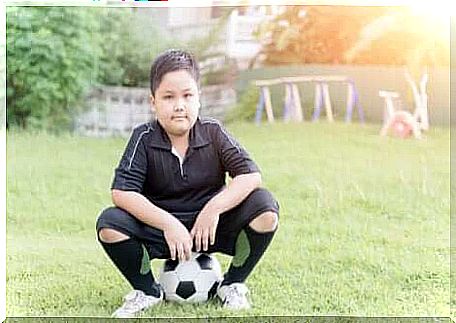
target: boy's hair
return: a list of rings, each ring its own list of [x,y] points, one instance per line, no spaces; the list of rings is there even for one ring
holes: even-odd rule
[[[193,77],[199,88],[200,77],[200,73],[197,61],[192,54],[183,50],[175,49],[169,49],[162,53],[157,57],[155,59],[152,64],[150,74],[150,87],[152,96],[155,96],[155,92],[159,86],[161,82],[163,77],[166,73],[181,70],[185,70]]]

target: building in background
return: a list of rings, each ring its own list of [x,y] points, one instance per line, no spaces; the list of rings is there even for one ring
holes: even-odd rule
[[[260,24],[271,19],[284,10],[284,6],[276,6],[257,5],[253,6],[240,6],[236,7],[220,6],[194,7],[132,7],[140,19],[162,30],[164,37],[168,35],[182,42],[188,42],[194,39],[203,37],[219,25],[225,15],[229,15],[221,29],[217,42],[211,46],[206,56],[224,56],[229,60],[235,61],[241,70],[247,68],[251,60],[257,55],[261,48],[261,44],[254,34]],[[202,67],[224,63],[222,59],[214,60],[202,63]],[[119,5],[119,0],[105,0],[108,5]]]

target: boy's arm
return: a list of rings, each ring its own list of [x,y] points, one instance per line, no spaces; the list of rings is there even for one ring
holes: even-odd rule
[[[226,187],[211,199],[207,203],[199,214],[195,223],[190,233],[195,242],[196,251],[200,251],[201,247],[205,252],[208,248],[209,242],[211,245],[215,243],[215,236],[220,214],[221,214],[237,206],[255,189],[261,185],[261,174],[257,172],[256,173],[242,174],[235,177],[232,180]]]
[[[144,125],[135,128],[116,170],[111,188],[112,200],[117,207],[124,209],[140,221],[150,226],[163,231],[165,239],[170,251],[171,258],[175,259],[177,255],[180,260],[185,258],[189,259],[191,255],[192,241],[190,234],[183,224],[172,215],[164,210],[158,207],[148,200],[142,193],[143,187],[147,176],[148,164],[147,151],[144,139],[151,130],[150,125]]]
[[[228,172],[232,180],[229,185],[211,199],[203,208],[199,214],[193,227],[190,233],[195,242],[196,251],[200,251],[201,246],[205,252],[210,244],[215,244],[215,236],[220,214],[229,210],[240,204],[252,191],[261,185],[261,176],[259,168],[246,151],[228,131],[218,121],[210,121],[208,129],[220,157],[220,162],[224,172]]]
[[[142,222],[152,227],[162,230],[169,248],[171,257],[174,260],[177,256],[180,260],[189,259],[191,258],[192,239],[189,233],[183,224],[172,215],[166,211],[156,206],[140,193],[132,191],[124,191],[116,189],[112,189],[112,198],[113,202],[116,206],[125,210]]]
[[[150,226],[163,231],[168,227],[176,222],[179,222],[174,216],[150,202],[144,195],[133,191],[125,191],[116,189],[112,189],[112,201],[116,206],[125,210],[142,222]]]
[[[203,209],[203,211],[206,209],[211,212],[219,214],[223,213],[235,207],[241,203],[252,191],[260,186],[262,181],[260,173],[256,172],[257,173],[243,174],[239,175],[232,179],[232,181],[221,191],[216,195],[207,203]]]

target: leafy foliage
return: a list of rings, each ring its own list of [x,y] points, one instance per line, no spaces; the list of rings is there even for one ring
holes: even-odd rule
[[[242,95],[238,103],[232,109],[228,111],[225,117],[224,122],[229,123],[239,121],[252,121],[255,116],[257,103],[259,99],[259,89],[255,86],[252,85],[247,88]]]
[[[7,14],[7,98],[8,105],[7,118],[9,124],[25,127],[44,128],[58,128],[71,122],[71,108],[76,107],[81,96],[87,89],[92,80],[96,80],[99,51],[97,44],[97,39],[92,36],[98,25],[94,11],[83,10],[83,8],[59,7],[8,7]]]
[[[201,85],[208,85],[224,83],[228,83],[232,84],[238,72],[236,62],[228,57],[226,53],[217,48],[217,45],[221,40],[223,38],[227,23],[234,8],[232,7],[220,7],[220,15],[212,26],[208,26],[208,31],[206,35],[193,37],[189,42],[181,44],[181,47],[194,53],[200,63],[202,76]]]
[[[449,28],[441,27],[435,18],[416,14],[404,7],[363,7],[341,6],[290,6],[272,21],[262,25],[258,32],[259,38],[265,40],[264,48],[262,53],[265,57],[265,65],[317,63],[332,64],[339,63],[405,65],[413,65],[419,62],[430,65],[449,64],[449,37],[437,37],[441,34],[447,34]]]
[[[73,116],[83,109],[82,100],[90,87],[99,84],[133,86],[144,86],[148,83],[150,63],[154,56],[169,44],[159,36],[157,29],[152,27],[153,22],[148,21],[146,37],[143,30],[147,17],[135,14],[132,8],[28,7],[8,7],[7,14],[7,100],[8,104],[7,115],[8,124],[24,128],[63,129],[69,127]]]
[[[227,11],[220,17],[215,25],[211,26],[207,34],[201,37],[201,36],[194,37],[191,41],[186,44],[183,44],[184,49],[190,50],[198,55],[198,59],[201,60],[207,59],[217,55],[224,54],[217,51],[212,50],[211,48],[221,37],[229,17],[231,10]]]
[[[109,8],[103,10],[100,20],[100,33],[102,37],[100,44],[102,51],[100,59],[101,65],[100,83],[108,85],[120,85],[129,87],[142,86],[148,87],[149,82],[149,76],[150,66],[153,59],[158,53],[175,43],[172,38],[166,38],[160,35],[160,31],[154,26],[154,21],[147,15],[142,15],[130,8]]]
[[[219,69],[213,68],[207,70],[209,71],[203,71],[202,80],[202,85],[225,84],[233,84],[238,76],[239,70],[237,64],[235,60],[224,57],[224,63]]]
[[[265,64],[270,65],[276,65],[290,63],[300,64],[307,63],[342,63],[344,59],[344,53],[357,38],[360,28],[369,21],[383,13],[386,9],[375,7],[355,7],[313,6],[309,7],[297,6],[290,6],[281,14],[271,21],[260,27],[257,35],[262,39],[266,39],[263,51],[266,57]]]

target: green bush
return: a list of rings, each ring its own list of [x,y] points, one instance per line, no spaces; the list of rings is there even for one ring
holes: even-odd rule
[[[228,111],[224,121],[227,123],[238,121],[253,121],[255,117],[256,109],[258,103],[259,97],[259,89],[252,85],[247,88],[243,93],[239,101],[233,108]]]
[[[77,107],[81,97],[89,87],[90,83],[97,79],[98,58],[100,54],[97,39],[92,36],[98,25],[95,11],[84,8],[62,7],[8,7],[6,19],[7,27],[7,118],[9,125],[36,128],[57,129],[70,125],[72,110]]]
[[[90,88],[101,84],[106,85],[136,87],[149,87],[150,62],[165,48],[178,47],[192,50],[200,60],[212,57],[208,52],[211,45],[219,39],[228,16],[222,17],[217,25],[206,34],[195,38],[185,44],[175,40],[172,36],[158,28],[151,16],[130,8],[28,7],[7,7],[7,121],[9,127],[55,130],[69,130],[75,115],[84,110],[84,100]],[[236,71],[232,63],[228,62],[223,71],[212,71],[202,80],[208,84],[233,82]]]
[[[148,87],[151,62],[157,55],[165,49],[176,46],[176,42],[172,37],[161,35],[161,31],[155,26],[156,22],[147,15],[143,15],[129,8],[103,8],[100,17],[100,33],[102,37],[100,44],[102,50],[100,60],[100,74],[99,83],[107,85],[115,85],[131,87]]]
[[[203,75],[202,76],[202,85],[227,84],[233,84],[238,76],[238,68],[235,62],[231,60],[226,59],[224,64],[222,68],[210,70]]]
[[[131,86],[147,86],[149,81],[149,70],[152,59],[161,51],[169,45],[173,39],[160,36],[158,30],[153,26],[154,22],[146,17],[136,14],[132,8],[88,8],[66,7],[7,7],[7,117],[8,125],[13,127],[56,130],[69,129],[74,116],[83,110],[83,100],[90,87],[100,84]],[[146,36],[143,29],[147,29]]]

